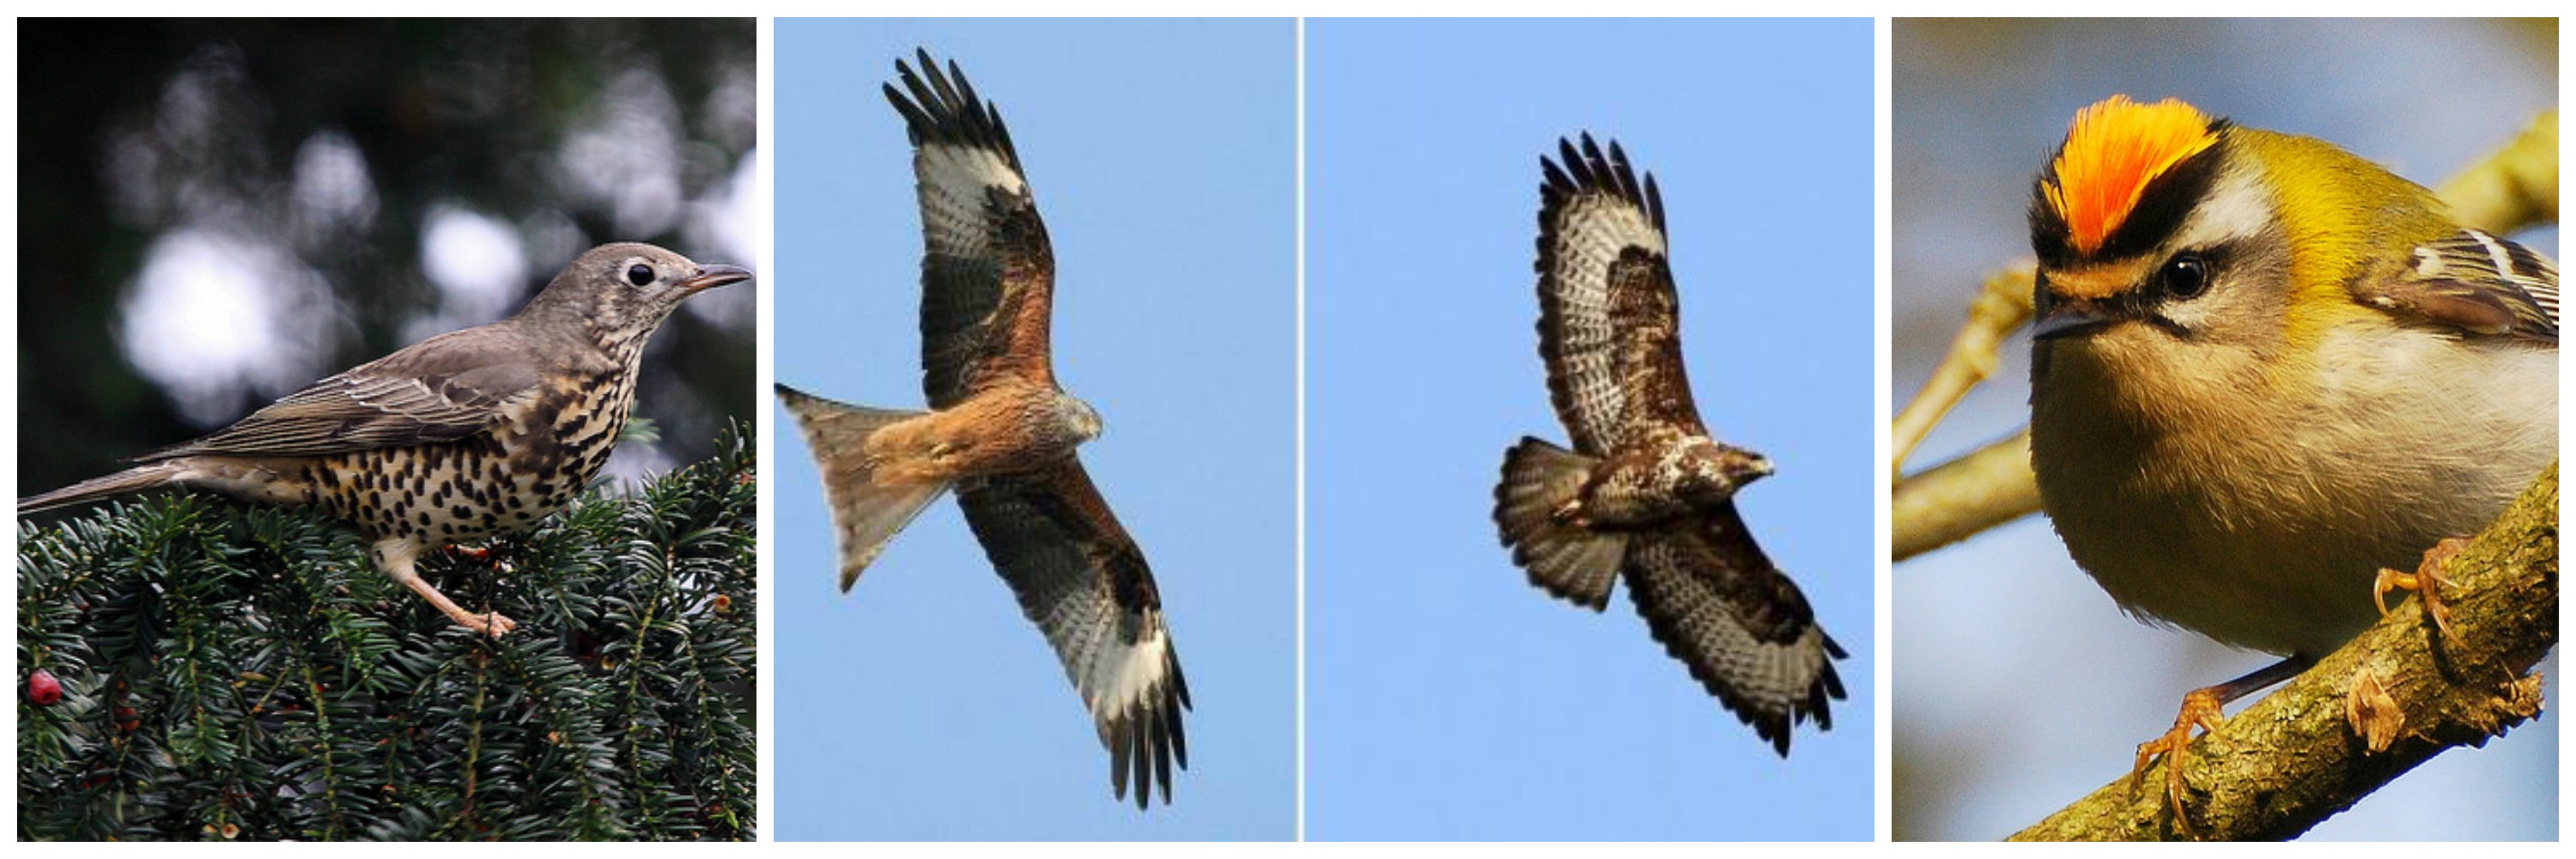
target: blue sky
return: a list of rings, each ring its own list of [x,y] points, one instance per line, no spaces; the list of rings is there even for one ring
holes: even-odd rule
[[[1893,33],[1893,392],[1899,404],[1917,392],[1960,324],[1980,277],[2029,252],[2025,213],[2033,177],[2078,109],[2115,92],[2150,101],[2173,95],[2252,127],[2318,136],[2430,186],[2517,134],[2537,111],[2557,104],[2557,27],[2470,20],[2283,20],[1895,21]],[[1893,568],[1893,813],[1899,838],[1999,839],[2130,770],[2134,746],[2169,727],[2182,693],[2268,665],[2273,656],[2227,649],[2195,634],[2151,627],[2128,618],[2071,560],[2044,518],[2030,517]],[[2545,717],[2481,748],[2448,751],[2308,833],[2310,840],[2549,839],[2558,836],[2559,683],[2550,683]],[[1968,397],[1916,455],[1908,471],[1930,466],[2010,434],[2028,422],[2028,339],[2015,336],[1994,379]],[[2557,260],[2558,231],[2552,227],[2515,236]]]
[[[1309,22],[1308,835],[1320,839],[1865,839],[1871,836],[1874,656],[1872,596],[1873,325],[1871,24],[1867,21],[1321,21]],[[1827,735],[1802,726],[1784,763],[1656,646],[1624,594],[1599,616],[1550,599],[1528,585],[1498,543],[1488,514],[1503,449],[1524,433],[1562,442],[1536,351],[1533,258],[1540,156],[1561,136],[1587,129],[1619,138],[1637,165],[1658,175],[1670,216],[1686,362],[1706,420],[1719,436],[1768,453],[1781,471],[1739,499],[1764,548],[1801,583],[1827,628],[1854,656],[1839,665],[1851,693]]]
[[[1294,836],[1294,28],[1289,21],[780,21],[776,24],[777,266],[764,287],[776,291],[777,378],[833,398],[885,407],[919,408],[919,226],[903,124],[877,90],[916,45],[961,62],[979,91],[1002,106],[1052,234],[1059,269],[1053,350],[1061,383],[1100,411],[1108,430],[1081,453],[1091,474],[1153,565],[1197,707],[1188,721],[1192,769],[1175,775],[1175,802],[1143,814],[1110,796],[1107,755],[1052,652],[1019,610],[949,499],[941,501],[895,540],[848,596],[835,592],[835,551],[811,456],[777,408],[775,480],[777,834],[783,839],[1282,839]]]

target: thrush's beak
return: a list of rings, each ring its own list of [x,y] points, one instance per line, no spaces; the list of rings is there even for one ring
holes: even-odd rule
[[[707,289],[753,279],[753,274],[750,270],[737,266],[722,264],[707,264],[701,266],[697,273],[679,284],[687,293],[692,294]]]

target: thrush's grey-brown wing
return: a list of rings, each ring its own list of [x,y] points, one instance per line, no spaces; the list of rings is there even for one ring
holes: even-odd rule
[[[998,379],[1013,378],[1053,383],[1049,341],[1053,261],[1050,242],[1019,159],[997,107],[979,97],[953,61],[944,72],[925,51],[916,53],[920,71],[899,60],[897,66],[902,89],[886,84],[885,97],[904,117],[915,149],[914,164],[925,246],[921,324],[925,391],[932,409],[947,408]]]
[[[481,432],[500,419],[507,404],[536,395],[542,381],[539,349],[515,319],[437,336],[317,382],[207,436],[137,457],[136,461],[157,461],[192,455],[311,456],[382,447],[455,440]]]
[[[1123,800],[1132,780],[1139,808],[1145,807],[1155,785],[1170,802],[1172,767],[1188,765],[1182,713],[1190,706],[1188,689],[1164,617],[1155,581],[1139,548],[1118,522],[1078,461],[1069,459],[1056,468],[1030,474],[966,478],[957,485],[958,502],[991,561],[1014,592],[1025,614],[1045,634],[1094,720],[1100,740],[1110,751],[1113,790]]]
[[[1667,258],[1665,223],[1660,194],[1650,173],[1642,183],[1615,141],[1605,152],[1587,133],[1576,143],[1560,140],[1559,162],[1542,157],[1543,181],[1538,246],[1540,352],[1547,367],[1552,402],[1580,454],[1600,457],[1658,422],[1680,422],[1698,432],[1698,419],[1680,363],[1676,301]]]
[[[1625,567],[1631,597],[1655,637],[1716,698],[1786,757],[1792,726],[1812,716],[1821,728],[1831,728],[1829,700],[1847,697],[1832,661],[1848,655],[1817,624],[1812,610],[1800,590],[1759,548],[1730,502],[1696,522],[1634,536]]]

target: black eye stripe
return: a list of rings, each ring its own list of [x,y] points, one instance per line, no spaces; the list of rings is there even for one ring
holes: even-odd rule
[[[626,277],[631,284],[639,287],[651,284],[655,278],[655,274],[651,267],[641,263],[636,263],[627,270]]]

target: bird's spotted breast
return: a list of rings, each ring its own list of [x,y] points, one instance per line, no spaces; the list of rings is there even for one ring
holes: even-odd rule
[[[540,395],[504,408],[498,422],[486,431],[454,442],[365,450],[323,458],[311,469],[318,501],[328,513],[356,524],[372,538],[415,537],[432,544],[454,543],[519,531],[569,504],[604,465],[626,423],[632,401],[632,373],[573,374],[551,382]]]

